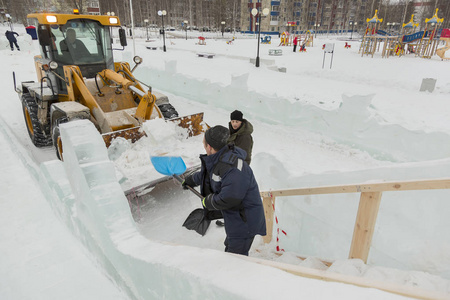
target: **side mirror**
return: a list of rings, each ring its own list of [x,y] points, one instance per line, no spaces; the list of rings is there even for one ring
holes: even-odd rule
[[[119,33],[120,43],[122,47],[128,46],[127,45],[126,34],[125,29],[121,28],[119,29]]]
[[[39,41],[40,45],[43,46],[47,46],[51,45],[51,40],[50,33],[47,29],[46,27],[39,27],[38,31]]]

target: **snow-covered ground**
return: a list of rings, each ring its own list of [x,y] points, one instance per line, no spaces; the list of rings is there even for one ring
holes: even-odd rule
[[[410,56],[382,59],[379,54],[372,58],[358,54],[359,42],[352,40],[352,49],[344,49],[344,42],[334,37],[318,37],[307,53],[293,53],[291,47],[278,47],[278,39],[273,39],[271,45],[260,44],[261,67],[257,68],[249,61],[256,57],[256,38],[249,36],[227,44],[230,37],[222,38],[207,37],[205,46],[198,45],[195,33],[189,33],[190,39],[166,38],[167,52],[161,51],[162,39],[146,42],[144,37],[136,39],[134,51],[131,40],[126,51],[113,53],[120,59],[130,61],[134,52],[144,58],[144,62],[134,73],[157,91],[165,93],[181,115],[204,111],[204,120],[210,125],[226,125],[231,111],[238,108],[255,127],[252,166],[261,190],[352,183],[448,177],[450,134],[449,110],[450,80],[449,64],[434,57],[430,60]],[[328,271],[415,287],[450,295],[450,247],[447,192],[424,193],[418,192],[399,196],[386,193],[383,198],[368,266],[357,260],[347,260],[357,203],[357,198],[339,198],[297,199],[278,201],[276,214],[287,236],[280,236],[279,245],[287,252],[279,257],[273,253],[277,242],[265,246],[260,239],[255,240],[250,256],[320,269],[327,269],[318,258],[336,261]],[[38,48],[37,43],[25,38],[24,28],[19,28],[21,53],[2,50],[0,56],[5,70],[2,74],[3,108],[0,112],[2,132],[5,137],[2,141],[2,163],[10,172],[3,172],[2,215],[2,254],[9,258],[8,263],[0,264],[2,278],[0,293],[9,299],[32,298],[39,289],[39,299],[60,298],[50,287],[54,279],[45,280],[52,265],[60,272],[65,267],[49,259],[59,257],[68,243],[75,243],[70,252],[63,252],[72,260],[79,259],[85,268],[70,271],[89,275],[73,282],[72,288],[83,290],[86,284],[100,281],[101,291],[76,295],[83,298],[124,297],[123,287],[105,279],[105,271],[94,262],[96,258],[84,249],[59,220],[55,219],[36,183],[39,163],[55,160],[53,149],[35,149],[28,140],[19,101],[12,88],[11,73],[15,70],[17,82],[36,79],[33,56]],[[215,250],[209,256],[218,261],[223,260],[223,228],[212,225],[204,238],[180,226],[191,210],[199,207],[199,200],[172,180],[157,186],[146,198],[131,201],[133,216],[142,235],[153,241],[168,242]],[[175,133],[165,125],[148,123],[160,127],[159,135],[143,139],[134,145],[124,144],[108,151],[117,168],[124,176],[121,181],[123,188],[150,180],[155,174],[148,158],[155,150],[155,141],[165,140],[167,147],[181,144]],[[180,153],[191,166],[203,149],[200,136],[183,142]],[[29,276],[38,283],[32,287],[23,286],[21,280],[29,265],[19,250],[27,246],[28,255],[35,258],[37,272]],[[348,288],[346,298],[386,298],[379,295],[369,295],[365,289]],[[245,280],[235,290],[224,288],[226,292],[245,298],[255,298],[258,294],[241,293],[245,285],[258,284],[251,280]],[[435,92],[418,92],[423,78],[437,78]],[[325,43],[336,43],[331,70],[331,54],[324,55],[321,46]],[[28,246],[31,227],[39,231],[40,241]],[[320,296],[314,284],[308,292],[318,299],[333,297],[333,292]],[[283,56],[268,56],[268,49],[282,48]],[[214,59],[198,57],[197,52],[215,53]],[[56,249],[56,254],[40,255],[46,249]],[[19,286],[22,294],[8,287]],[[309,257],[303,263],[296,255]],[[157,45],[157,50],[146,49],[150,45]],[[38,199],[30,203],[30,194]],[[17,276],[7,276],[17,269]],[[335,284],[321,288],[335,289]],[[286,72],[279,72],[277,68],[286,68]],[[296,298],[294,293],[285,298]],[[15,221],[19,216],[23,223]]]

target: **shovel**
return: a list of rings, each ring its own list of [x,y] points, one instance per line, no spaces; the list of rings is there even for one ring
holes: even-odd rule
[[[178,176],[186,171],[186,165],[181,157],[169,156],[151,156],[151,161],[156,171],[164,175],[172,176],[181,183],[184,181]],[[183,226],[190,230],[194,230],[201,235],[204,236],[209,226],[211,221],[206,217],[208,210],[203,208],[199,208],[191,212],[183,224]],[[189,190],[199,197],[201,200],[203,197],[198,191],[191,187],[187,186]]]

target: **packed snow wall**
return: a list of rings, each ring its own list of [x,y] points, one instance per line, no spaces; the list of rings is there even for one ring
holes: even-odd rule
[[[160,89],[199,102],[231,111],[239,107],[248,118],[263,121],[270,124],[279,124],[291,126],[300,126],[304,129],[324,135],[344,144],[366,151],[378,159],[400,162],[431,160],[450,157],[450,134],[443,132],[426,132],[422,130],[411,130],[398,124],[389,124],[377,113],[377,109],[370,103],[376,95],[342,95],[342,102],[339,108],[332,110],[325,110],[313,105],[294,102],[273,95],[261,94],[248,88],[247,84],[248,74],[232,75],[230,84],[226,85],[208,80],[201,80],[177,72],[177,61],[165,61],[165,70],[151,69],[144,67],[136,69],[137,77],[142,78],[154,88]],[[442,145],[439,147],[429,147],[429,145]]]

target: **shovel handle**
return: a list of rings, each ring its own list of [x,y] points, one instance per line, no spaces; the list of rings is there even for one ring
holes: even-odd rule
[[[205,198],[196,190],[190,186],[186,185],[187,188],[201,199]],[[184,181],[181,179],[179,175],[173,174],[173,177],[181,183]]]

